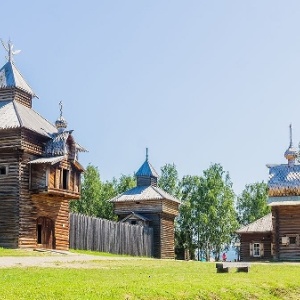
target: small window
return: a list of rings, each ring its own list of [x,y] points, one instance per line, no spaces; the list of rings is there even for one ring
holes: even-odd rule
[[[297,241],[297,240],[296,236],[293,236],[289,237],[289,244],[292,245],[296,245]]]
[[[260,257],[260,244],[258,243],[254,243],[253,246],[253,257]]]
[[[131,223],[132,225],[136,225],[137,224],[136,220],[132,220]]]
[[[7,166],[0,166],[0,176],[3,175],[7,175]]]
[[[63,171],[63,183],[62,181],[63,185],[63,189],[69,189],[69,171],[65,169]]]

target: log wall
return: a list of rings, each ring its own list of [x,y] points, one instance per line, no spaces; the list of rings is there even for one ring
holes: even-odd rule
[[[289,206],[280,206],[272,207],[273,223],[274,233],[273,242],[275,249],[275,258],[278,260],[300,260],[300,206],[298,205],[293,205]],[[296,243],[286,245],[282,243],[282,237],[296,237]]]
[[[20,151],[21,145],[20,139],[21,135],[21,130],[17,128],[18,129],[11,129],[1,130],[0,135],[0,165],[6,167],[6,174],[0,176],[0,198],[1,202],[0,219],[0,247],[16,248],[18,246],[19,224],[19,211],[20,189],[19,181],[20,177],[19,163],[22,151]],[[12,93],[10,89],[7,93],[8,94]]]
[[[272,242],[272,235],[271,231],[266,233],[251,233],[241,234],[240,237],[241,248],[240,249],[240,260],[243,261],[262,261],[269,260],[273,259],[272,250],[271,252]],[[264,255],[261,257],[254,257],[250,255],[250,244],[254,244],[252,243],[258,243],[263,244],[264,251]]]

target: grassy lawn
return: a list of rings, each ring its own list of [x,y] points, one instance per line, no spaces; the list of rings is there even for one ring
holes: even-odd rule
[[[300,265],[278,264],[253,264],[249,273],[237,273],[233,270],[229,273],[216,273],[215,264],[211,263],[174,261],[134,258],[126,260],[110,260],[108,256],[106,260],[94,261],[91,268],[84,268],[85,262],[78,269],[55,268],[8,268],[0,269],[0,285],[1,299],[136,299],[299,299],[300,287]]]

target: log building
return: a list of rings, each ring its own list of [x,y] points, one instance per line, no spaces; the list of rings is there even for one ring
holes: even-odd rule
[[[247,232],[247,226],[241,229],[236,233],[239,233],[241,238],[241,260],[260,259],[267,259],[271,258],[275,260],[285,261],[290,260],[300,260],[300,175],[299,152],[293,145],[292,140],[292,129],[290,125],[290,144],[284,155],[287,160],[287,164],[278,164],[266,165],[269,169],[268,194],[268,204],[271,208],[271,214],[265,217],[267,221],[264,226],[254,232]],[[248,227],[254,228],[258,221],[248,225]],[[256,253],[256,257],[252,254]]]
[[[13,46],[9,40],[8,45],[3,44],[8,53],[8,61],[0,70],[0,198],[1,202],[0,217],[0,246],[12,248],[25,247],[34,248],[38,247],[65,250],[69,250],[69,200],[80,198],[80,180],[83,168],[78,161],[78,152],[85,151],[75,140],[71,131],[66,130],[67,123],[62,116],[62,106],[60,116],[54,125],[48,121],[32,109],[32,99],[37,97],[16,67],[13,61]]]
[[[158,174],[148,160],[148,154],[147,152],[145,161],[136,173],[137,186],[110,200],[113,203],[115,212],[118,216],[119,221],[124,222],[128,222],[132,224],[148,225],[153,228],[153,249],[154,257],[159,258],[175,259],[174,242],[174,219],[178,214],[180,201],[164,191],[157,186]]]

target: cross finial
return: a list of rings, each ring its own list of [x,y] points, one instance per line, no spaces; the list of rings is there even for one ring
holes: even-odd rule
[[[62,118],[63,112],[63,105],[62,101],[59,102],[60,110],[60,120]]]
[[[148,148],[146,148],[146,161],[148,161]]]
[[[292,138],[292,124],[289,125],[290,131],[290,147],[294,146],[293,145]]]
[[[7,52],[8,53],[8,57],[7,58],[9,62],[13,62],[13,55],[19,54],[22,51],[20,50],[15,50],[14,52],[13,47],[13,45],[10,39],[9,40],[7,44],[6,45],[2,39],[1,38],[1,42],[4,48]]]

